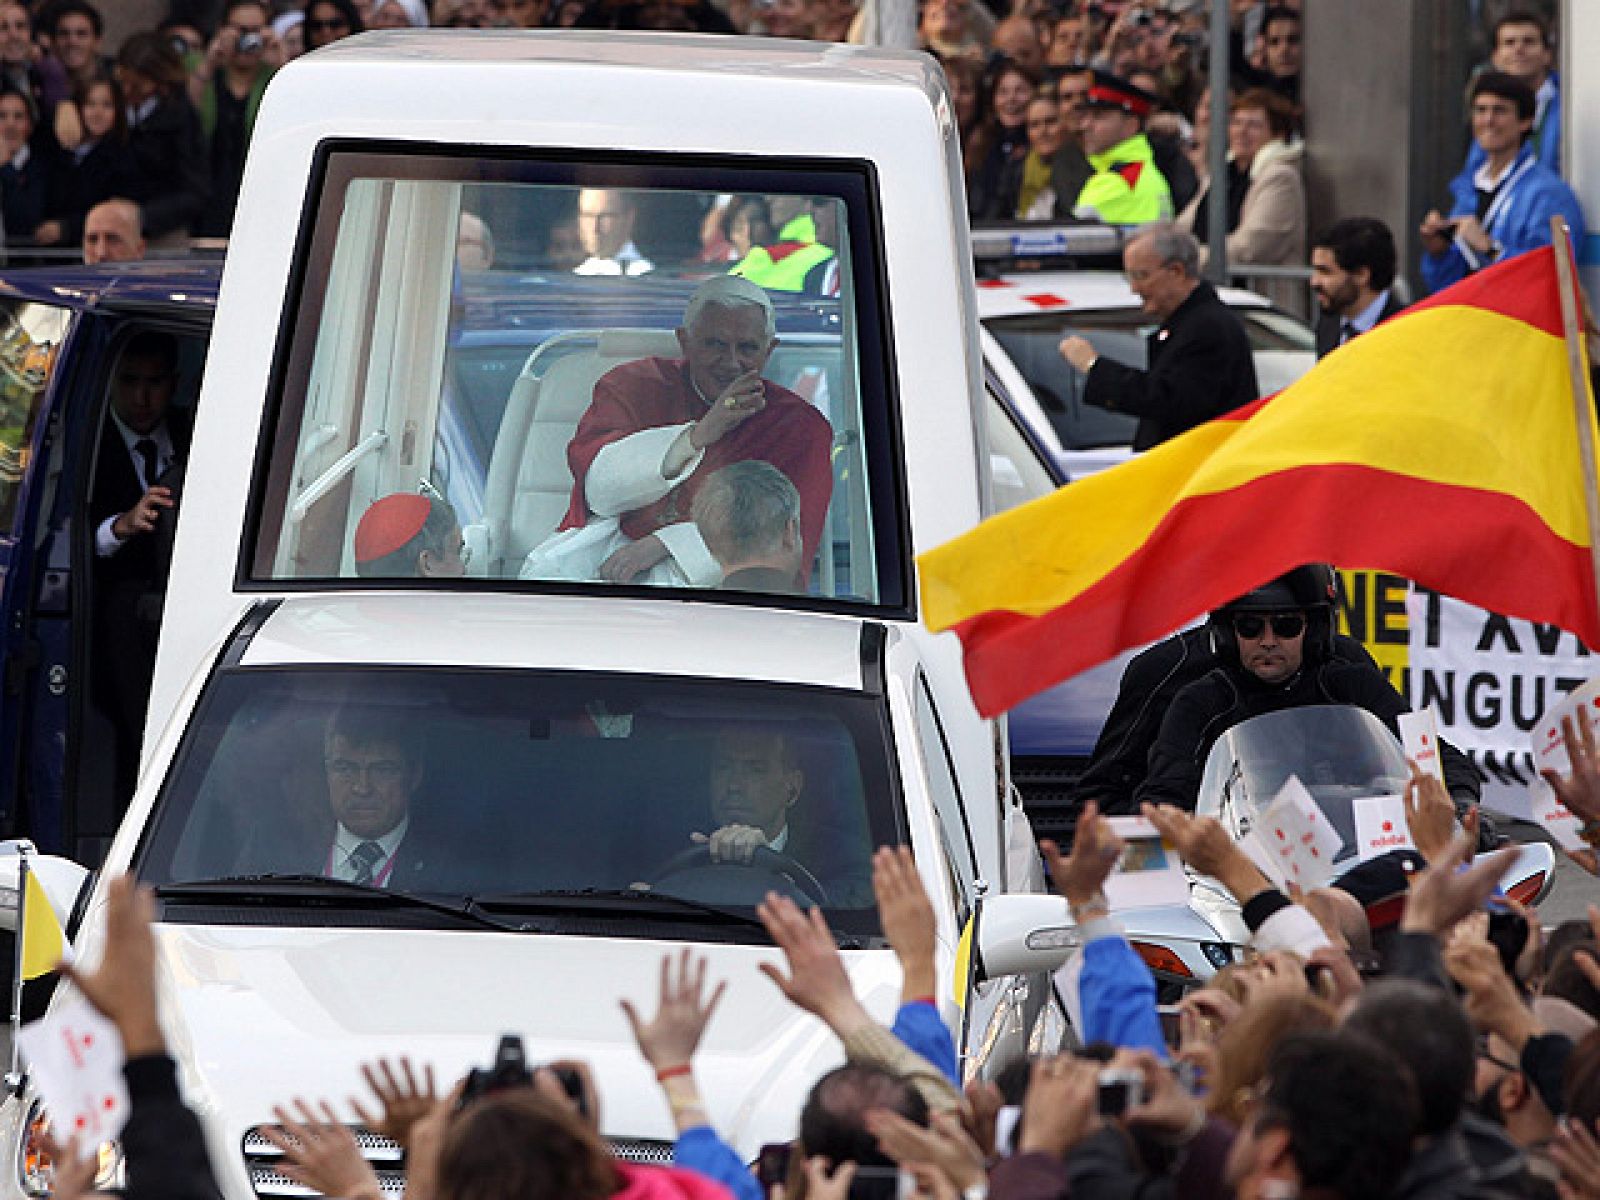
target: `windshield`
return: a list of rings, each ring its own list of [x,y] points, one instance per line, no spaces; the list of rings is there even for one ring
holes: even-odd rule
[[[325,877],[403,892],[485,901],[555,891],[662,895],[747,913],[770,889],[822,904],[835,927],[867,933],[877,929],[869,861],[874,846],[902,841],[881,703],[858,693],[722,681],[505,671],[253,670],[224,671],[209,688],[167,783],[139,871],[145,881],[161,884],[274,874]]]
[[[457,157],[399,148],[327,150],[274,400],[270,456],[256,482],[260,519],[244,574],[257,581],[415,586],[554,588],[658,587],[800,596],[837,604],[903,609],[908,599],[887,335],[876,254],[876,195],[866,169],[690,165],[665,157],[618,167],[488,155]]]
[[[1059,342],[1072,333],[1087,337],[1097,352],[1126,365],[1143,368],[1147,362],[1145,338],[1154,328],[1137,309],[1111,313],[1055,312],[985,319],[984,325],[999,342],[1039,400],[1066,450],[1080,450],[1131,444],[1138,418],[1087,405],[1082,400],[1084,378],[1059,355]],[[1295,380],[1314,364],[1314,338],[1305,324],[1269,309],[1235,308],[1252,347],[1261,395],[1272,394]]]
[[[1353,803],[1359,797],[1403,794],[1409,773],[1399,740],[1375,715],[1354,705],[1300,706],[1260,716],[1232,727],[1217,739],[1207,758],[1197,802],[1197,814],[1216,818],[1238,838],[1249,832],[1291,777],[1299,779],[1346,845],[1333,861],[1342,862],[1357,852]]]

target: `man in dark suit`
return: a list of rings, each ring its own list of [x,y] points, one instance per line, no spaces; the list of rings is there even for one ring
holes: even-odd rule
[[[439,849],[416,831],[412,812],[426,772],[415,750],[416,734],[389,714],[356,707],[340,709],[329,721],[324,741],[324,765],[333,830],[310,869],[325,877],[378,887],[408,891],[431,884],[429,856]]]
[[[1401,310],[1402,306],[1391,290],[1396,271],[1397,255],[1392,233],[1384,223],[1371,217],[1351,217],[1338,221],[1315,239],[1311,252],[1311,287],[1322,309],[1315,328],[1316,353],[1319,358]]]
[[[722,589],[788,594],[798,593],[804,572],[799,492],[783,473],[765,461],[750,459],[728,465],[711,475],[693,501],[690,513],[703,540],[723,572]]]
[[[1259,392],[1251,349],[1242,324],[1198,274],[1199,248],[1194,238],[1167,222],[1149,228],[1124,248],[1124,270],[1131,287],[1141,300],[1143,312],[1161,323],[1148,340],[1148,369],[1142,370],[1102,358],[1088,339],[1075,335],[1062,340],[1059,348],[1064,360],[1088,376],[1082,399],[1092,405],[1140,417],[1132,449],[1142,451],[1258,398]]]
[[[117,729],[116,790],[123,802],[131,795],[136,777],[138,752],[153,670],[178,486],[189,443],[189,425],[170,409],[178,378],[178,342],[171,334],[148,330],[135,336],[121,352],[112,376],[110,411],[102,429],[90,501],[95,556],[94,591],[97,696]]]

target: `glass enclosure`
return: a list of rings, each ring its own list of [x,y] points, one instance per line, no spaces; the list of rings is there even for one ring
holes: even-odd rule
[[[13,530],[23,483],[27,475],[37,421],[61,343],[69,327],[70,311],[31,302],[0,302],[0,534]]]

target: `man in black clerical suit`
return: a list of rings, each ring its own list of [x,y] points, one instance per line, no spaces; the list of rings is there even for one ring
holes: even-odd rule
[[[94,621],[96,656],[97,699],[117,729],[116,790],[122,802],[132,793],[152,674],[182,469],[189,447],[190,426],[170,407],[178,380],[178,341],[169,333],[147,330],[134,336],[121,352],[112,376],[110,410],[102,428],[90,500],[94,561]]]
[[[1398,259],[1392,233],[1384,223],[1371,217],[1351,217],[1338,221],[1315,239],[1311,253],[1311,287],[1322,310],[1315,327],[1316,351],[1318,359],[1401,310],[1402,305],[1392,291]]]

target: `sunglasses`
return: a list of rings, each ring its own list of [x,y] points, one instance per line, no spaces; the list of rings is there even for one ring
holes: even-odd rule
[[[1252,641],[1261,637],[1269,624],[1275,636],[1284,639],[1290,639],[1300,636],[1306,628],[1306,618],[1297,612],[1266,616],[1254,614],[1240,614],[1233,617],[1233,628],[1237,636]]]

